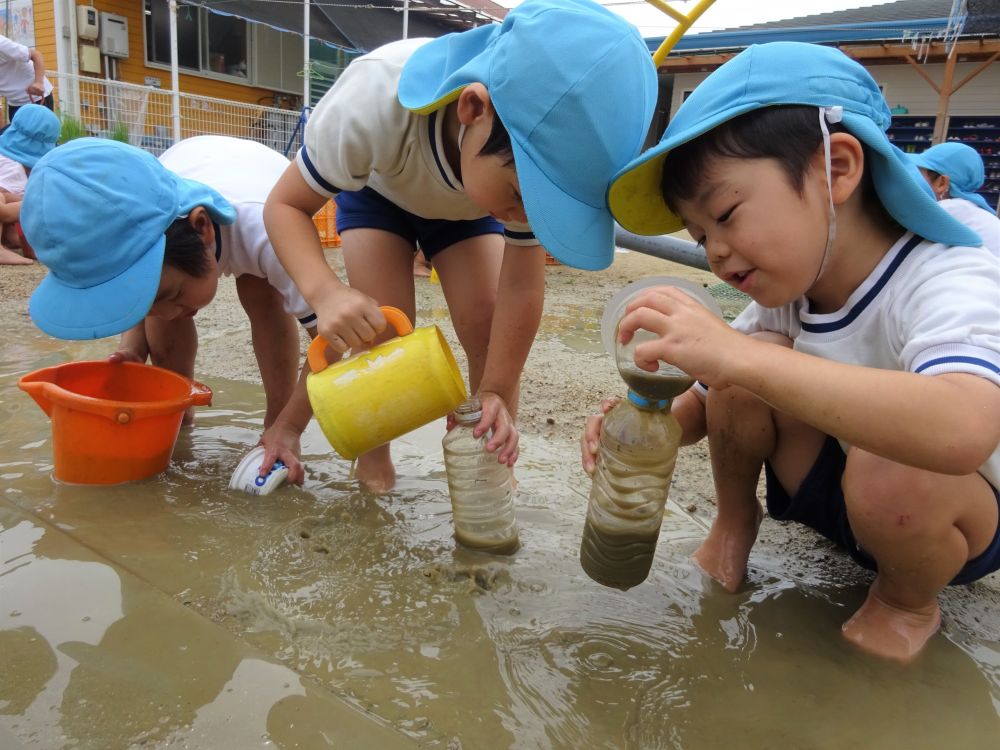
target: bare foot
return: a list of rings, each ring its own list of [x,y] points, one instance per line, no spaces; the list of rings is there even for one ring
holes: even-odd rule
[[[365,490],[376,495],[382,495],[392,490],[396,482],[396,473],[390,457],[386,453],[385,456],[370,454],[366,454],[357,460],[354,476]]]
[[[881,599],[876,592],[877,582],[872,585],[864,605],[841,627],[844,637],[862,649],[875,655],[905,663],[913,660],[922,650],[928,641],[940,628],[940,609],[936,602],[925,610],[917,611],[903,609],[888,603]]]
[[[431,276],[431,269],[430,265],[418,262],[414,262],[413,275],[416,277],[422,277],[426,278]]]
[[[731,593],[737,590],[745,578],[748,558],[763,518],[763,510],[758,506],[754,520],[748,524],[743,522],[721,523],[717,516],[706,538],[692,556],[693,560],[707,573]]]
[[[0,246],[0,265],[29,265],[34,263],[34,261],[15,252],[5,247]]]

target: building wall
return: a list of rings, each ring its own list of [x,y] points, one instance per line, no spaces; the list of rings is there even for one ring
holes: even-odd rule
[[[905,106],[911,115],[936,115],[939,95],[908,63],[867,66],[874,79],[883,86],[889,106]],[[949,115],[1000,115],[1000,61],[997,61],[981,72],[951,97],[949,107]],[[683,101],[683,96],[708,76],[708,72],[698,73],[681,73],[676,76],[671,103],[671,116]],[[958,63],[955,68],[954,82],[958,83],[977,68],[981,63]],[[944,63],[923,65],[923,69],[932,80],[939,84],[943,79]]]
[[[99,11],[109,12],[124,16],[128,19],[129,33],[129,57],[118,61],[119,79],[128,83],[145,84],[147,76],[158,78],[163,89],[170,89],[170,68],[148,66],[145,61],[144,0],[94,0],[93,4],[81,1],[80,5],[92,5]],[[179,87],[182,92],[240,102],[257,103],[262,99],[269,99],[274,94],[271,90],[182,72],[179,76]],[[48,68],[70,70],[69,61],[59,61],[56,52],[56,32],[54,21],[54,4],[66,0],[34,0],[36,31],[36,46],[43,52]],[[83,74],[102,78],[104,74],[103,69],[101,74]]]

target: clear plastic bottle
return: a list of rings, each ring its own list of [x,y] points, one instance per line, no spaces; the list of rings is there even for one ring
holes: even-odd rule
[[[650,400],[630,389],[628,396],[607,413],[604,419],[580,552],[581,566],[592,579],[604,585],[626,590],[645,580],[651,568],[682,432],[679,424],[670,411],[670,400]]]
[[[464,546],[497,554],[511,554],[520,546],[514,511],[512,469],[499,462],[497,456],[484,450],[489,433],[474,438],[473,429],[481,417],[481,405],[478,398],[472,397],[458,406],[455,411],[456,425],[443,439],[444,459],[453,513],[456,540]]]

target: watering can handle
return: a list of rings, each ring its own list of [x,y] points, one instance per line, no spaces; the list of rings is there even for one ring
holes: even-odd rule
[[[307,352],[307,359],[311,372],[320,372],[328,367],[329,363],[326,357],[326,350],[329,345],[326,339],[321,336],[316,336],[312,341]],[[413,331],[413,326],[406,314],[397,308],[390,306],[379,306],[387,322],[395,329],[397,336],[405,336]]]

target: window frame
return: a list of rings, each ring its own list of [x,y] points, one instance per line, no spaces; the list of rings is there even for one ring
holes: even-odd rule
[[[253,58],[255,49],[256,25],[245,19],[236,19],[246,27],[245,41],[245,57],[247,72],[245,76],[216,72],[209,69],[208,26],[207,15],[211,12],[201,7],[184,6],[188,9],[198,14],[198,70],[179,64],[178,71],[183,74],[222,82],[239,84],[252,87],[256,86]],[[166,7],[169,14],[169,5],[167,0],[143,0],[143,49],[144,65],[151,69],[171,71],[170,62],[165,63],[150,58],[150,41],[148,29],[149,25],[146,19],[147,5],[160,4]]]

